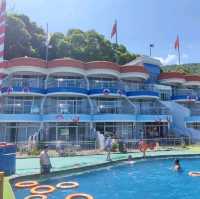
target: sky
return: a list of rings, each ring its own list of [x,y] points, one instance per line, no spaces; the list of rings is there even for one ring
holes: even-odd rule
[[[66,33],[69,29],[76,28],[82,29],[84,31],[93,29],[102,34],[108,39],[114,42],[110,37],[113,24],[116,18],[118,24],[118,42],[126,46],[129,51],[133,53],[149,55],[149,44],[153,42],[152,56],[158,58],[165,65],[178,63],[177,51],[174,49],[174,45],[177,35],[179,35],[180,41],[180,45],[181,63],[200,63],[200,11],[199,13],[200,4],[200,0],[7,0],[7,11],[10,13],[26,14],[27,15],[40,26],[45,28],[47,22],[49,25],[49,32],[61,32]]]

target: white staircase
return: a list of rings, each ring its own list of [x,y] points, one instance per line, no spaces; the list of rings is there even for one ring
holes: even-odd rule
[[[185,118],[190,116],[190,111],[188,108],[173,101],[161,101],[161,103],[169,109],[172,115],[172,125],[171,127],[174,133],[178,136],[189,136],[192,140],[199,141],[200,141],[200,131],[192,128],[187,128],[185,122]]]

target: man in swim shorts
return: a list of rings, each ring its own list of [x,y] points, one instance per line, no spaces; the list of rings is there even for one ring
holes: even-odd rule
[[[108,136],[108,137],[105,142],[105,148],[107,152],[107,156],[106,160],[109,161],[111,161],[111,154],[112,144],[112,140],[111,136]]]
[[[44,149],[45,150],[41,151],[40,156],[40,162],[41,174],[45,175],[46,174],[50,173],[51,168],[52,168],[50,160],[48,153],[48,145],[46,145],[45,144]]]

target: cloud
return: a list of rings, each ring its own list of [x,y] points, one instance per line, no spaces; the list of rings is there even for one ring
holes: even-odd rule
[[[173,54],[168,54],[166,58],[160,57],[154,57],[159,60],[160,60],[163,65],[177,64],[177,55]]]
[[[168,54],[166,58],[160,57],[154,57],[159,60],[160,60],[163,65],[166,66],[164,65],[178,64],[178,56],[175,54]],[[185,53],[184,52],[181,56],[181,63],[187,62],[189,57],[189,55]]]

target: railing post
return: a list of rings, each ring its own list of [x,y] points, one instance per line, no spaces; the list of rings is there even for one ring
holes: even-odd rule
[[[0,199],[3,199],[3,192],[4,178],[4,172],[0,172]]]

